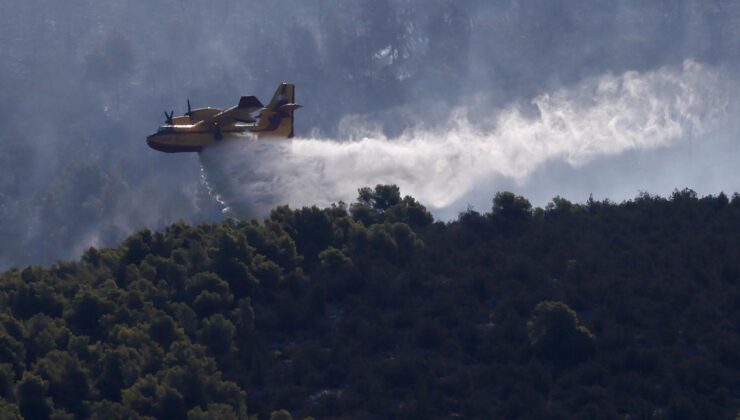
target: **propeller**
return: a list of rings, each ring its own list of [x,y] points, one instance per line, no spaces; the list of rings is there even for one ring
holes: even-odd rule
[[[173,125],[173,120],[174,110],[169,113],[168,114],[165,110],[164,113],[166,118],[165,119],[165,123],[169,125]]]
[[[192,117],[192,113],[191,104],[189,98],[187,100],[187,106],[188,110],[185,114],[186,116],[191,117]]]

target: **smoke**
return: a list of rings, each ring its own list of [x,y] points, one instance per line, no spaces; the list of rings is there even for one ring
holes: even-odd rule
[[[526,186],[532,173],[556,162],[575,168],[629,152],[665,148],[706,135],[710,129],[725,120],[731,101],[730,92],[733,88],[718,70],[687,60],[680,66],[639,73],[632,71],[619,75],[608,74],[586,80],[572,87],[536,96],[528,108],[512,105],[477,121],[472,119],[470,110],[464,107],[455,109],[446,123],[432,128],[416,126],[395,137],[385,137],[380,127],[357,126],[357,117],[342,136],[334,139],[317,137],[299,138],[289,141],[244,139],[205,151],[201,156],[204,178],[232,214],[241,217],[260,216],[279,203],[298,206],[354,200],[359,186],[393,183],[439,213],[462,211],[468,203],[461,200],[477,189],[508,185]],[[649,181],[641,188],[650,190]],[[561,193],[553,189],[551,197]]]
[[[727,82],[740,67],[740,3],[706,0],[591,2],[579,0],[455,0],[281,0],[258,5],[236,0],[215,0],[205,9],[198,0],[164,0],[153,2],[27,0],[22,2],[0,2],[0,167],[0,268],[76,257],[88,246],[114,246],[138,228],[158,229],[181,219],[190,223],[223,221],[218,195],[234,214],[263,215],[273,203],[317,204],[354,199],[357,187],[392,181],[433,207],[438,217],[452,217],[469,203],[486,210],[496,189],[515,190],[542,205],[555,194],[585,201],[589,192],[612,199],[630,198],[642,189],[662,193],[689,185],[701,193],[738,190],[731,119],[715,115],[735,85]],[[295,130],[306,138],[266,145],[242,142],[205,154],[201,168],[195,155],[163,155],[148,149],[143,139],[162,123],[163,110],[182,114],[187,97],[195,106],[232,107],[242,94],[268,98],[281,80],[296,83],[301,104]],[[681,65],[686,58],[705,64],[686,70]],[[609,129],[609,115],[619,116]],[[707,86],[692,78],[707,78]]]

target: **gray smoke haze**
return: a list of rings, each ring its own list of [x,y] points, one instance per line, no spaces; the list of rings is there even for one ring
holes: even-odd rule
[[[736,190],[737,88],[733,79],[740,62],[740,4],[736,1],[677,0],[672,2],[541,0],[537,1],[429,0],[278,0],[271,2],[168,0],[153,2],[28,0],[0,4],[0,268],[76,257],[85,247],[112,245],[139,227],[157,228],[181,219],[191,222],[222,220],[222,205],[213,197],[219,194],[236,213],[260,214],[273,203],[320,204],[338,199],[352,200],[358,187],[392,181],[433,208],[440,217],[452,217],[470,203],[485,211],[495,190],[514,189],[541,205],[556,194],[583,201],[591,191],[598,198],[624,199],[644,190],[660,193],[688,186],[702,193]],[[266,99],[283,79],[295,83],[301,108],[295,126],[300,138],[292,142],[262,145],[246,142],[232,155],[214,151],[203,156],[158,154],[146,148],[143,139],[161,123],[163,108],[182,113],[186,97],[198,106],[231,106],[244,93]]]

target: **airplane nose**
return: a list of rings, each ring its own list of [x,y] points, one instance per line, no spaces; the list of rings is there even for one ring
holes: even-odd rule
[[[161,143],[155,139],[151,138],[154,136],[149,136],[147,139],[147,145],[152,149],[158,151],[167,151],[165,146]]]
[[[147,145],[151,148],[157,150],[157,146],[158,146],[156,139],[157,133],[147,136],[146,141]]]

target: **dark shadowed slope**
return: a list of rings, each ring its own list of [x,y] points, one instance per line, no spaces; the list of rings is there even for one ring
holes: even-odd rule
[[[691,190],[677,191],[668,199],[644,194],[622,204],[594,201],[579,205],[557,197],[545,209],[532,207],[524,197],[499,192],[489,213],[466,212],[452,223],[434,222],[424,207],[392,186],[361,189],[356,203],[325,208],[276,208],[264,222],[230,222],[192,226],[180,222],[160,232],[140,231],[115,248],[87,250],[80,261],[8,271],[0,276],[0,411],[32,418],[69,415],[97,418],[243,418],[249,413],[265,418],[282,407],[299,419],[309,415],[318,418],[733,418],[740,409],[740,340],[738,336],[740,293],[740,195],[699,197]]]

